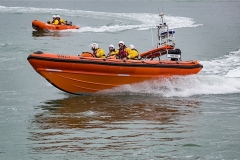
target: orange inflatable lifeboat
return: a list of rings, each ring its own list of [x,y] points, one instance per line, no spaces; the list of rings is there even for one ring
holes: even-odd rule
[[[130,60],[99,58],[95,58],[91,53],[85,52],[78,56],[73,55],[69,55],[46,53],[38,51],[29,55],[27,59],[37,73],[44,77],[47,81],[57,88],[63,91],[74,94],[81,94],[92,93],[126,84],[130,84],[142,82],[148,80],[159,77],[167,77],[177,75],[185,75],[196,74],[204,67],[195,60],[187,61],[155,60]]]
[[[58,54],[46,53],[39,51],[30,54],[27,59],[36,72],[38,73],[54,86],[63,91],[74,94],[81,94],[92,93],[126,84],[130,84],[137,83],[153,79],[154,78],[168,77],[178,75],[182,76],[196,74],[204,67],[196,60],[184,61],[181,60],[181,50],[173,48],[175,45],[173,35],[174,31],[169,34],[168,26],[164,22],[158,26],[158,31],[159,41],[156,48],[142,53],[139,56],[137,60],[125,59],[117,59],[113,57],[103,58],[97,58],[90,52],[84,52],[80,55]],[[167,59],[162,61],[159,56],[166,55]],[[163,29],[167,31],[163,36],[159,30]],[[162,18],[163,14],[160,14],[161,18]]]
[[[32,23],[32,28],[38,31],[43,30],[47,31],[50,30],[62,30],[75,29],[79,29],[80,27],[75,25],[71,25],[71,23],[66,25],[56,25],[50,24],[36,20],[33,20]]]

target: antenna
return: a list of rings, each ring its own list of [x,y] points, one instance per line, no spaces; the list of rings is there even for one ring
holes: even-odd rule
[[[151,28],[151,32],[152,40],[152,45],[154,49],[153,37],[152,26]]]

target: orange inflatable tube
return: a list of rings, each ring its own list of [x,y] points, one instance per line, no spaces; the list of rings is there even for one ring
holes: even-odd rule
[[[163,46],[162,46],[158,48],[153,49],[142,53],[140,54],[140,58],[154,58],[158,57],[162,55],[164,55],[168,52],[165,51],[168,49],[174,49],[174,47],[170,45],[165,45]]]
[[[32,28],[39,31],[40,30],[61,30],[74,29],[78,29],[81,27],[74,25],[59,25],[47,24],[47,23],[36,20],[33,20],[32,23]]]
[[[149,61],[151,60],[128,60],[124,61],[120,59],[107,59],[97,58],[91,57],[91,53],[84,53],[78,56],[72,55],[67,55],[46,53],[38,51],[29,55],[27,59],[37,73],[38,73],[42,76],[50,83],[54,86],[63,91],[74,94],[79,94],[92,93],[126,84],[130,84],[142,82],[148,80],[155,78],[166,77],[177,75],[184,75],[197,74],[201,70],[203,66],[196,61],[178,61],[160,60],[162,61],[155,60]]]

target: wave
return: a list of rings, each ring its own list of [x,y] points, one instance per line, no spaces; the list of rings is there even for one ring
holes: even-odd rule
[[[110,13],[102,12],[103,16],[102,14],[101,16],[106,19],[110,17],[113,18],[118,18],[121,20],[115,20],[115,24],[110,26],[101,26],[98,28],[94,28],[87,26],[88,27],[83,27],[79,30],[76,30],[76,32],[114,32],[132,29],[141,30],[148,30],[152,28],[156,28],[156,27],[159,23],[160,20],[158,15],[154,14],[146,13],[127,13],[129,14],[123,13]],[[166,16],[165,19],[168,24],[170,28],[177,28],[192,27],[196,27],[202,25],[200,24],[195,24],[195,22],[190,18],[184,17],[180,17]],[[134,21],[141,22],[140,24],[132,25],[128,24],[124,25],[120,24],[125,20],[129,20]]]
[[[12,43],[0,43],[0,49],[4,47],[6,47],[10,45],[11,47]]]
[[[201,72],[199,73],[206,75],[218,75],[228,77],[240,77],[240,49],[238,49],[238,50],[230,52],[228,55],[225,55],[221,57],[206,61],[200,61],[200,63],[204,66]]]
[[[230,52],[228,55],[207,61],[200,61],[201,64],[203,64],[203,68],[200,73],[196,75],[182,76],[176,76],[169,78],[161,78],[148,81],[141,83],[129,85],[125,85],[111,89],[102,91],[97,94],[126,95],[141,95],[141,94],[154,96],[161,97],[188,97],[198,95],[223,94],[231,94],[240,93],[240,48],[236,51]]]
[[[103,12],[99,12],[79,10],[74,10],[55,8],[45,8],[23,7],[10,7],[0,6],[0,13],[24,14],[43,14],[50,15],[58,13],[61,13],[61,16],[67,19],[70,17],[76,17],[94,19],[101,19],[113,22],[108,26],[107,24],[99,27],[83,26],[80,24],[75,24],[81,26],[80,30],[72,30],[72,32],[115,32],[132,29],[141,30],[148,30],[155,27],[159,24],[160,20],[158,14],[148,13],[119,13]],[[170,28],[174,28],[195,27],[203,25],[201,24],[197,24],[193,19],[185,17],[181,17],[166,15],[165,20],[168,24]],[[133,22],[137,24],[128,24]]]
[[[184,77],[175,76],[171,78],[157,79],[150,81],[148,81],[141,83],[130,85],[125,85],[112,89],[101,91],[98,94],[123,95],[123,94],[130,95],[148,95],[160,97],[188,97],[198,95],[221,94],[227,94],[240,93],[240,78],[230,78],[214,75],[191,75],[189,76],[182,76]]]

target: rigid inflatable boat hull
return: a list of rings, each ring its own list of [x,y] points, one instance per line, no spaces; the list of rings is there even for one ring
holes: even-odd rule
[[[159,61],[157,60],[151,61],[133,60],[129,60],[125,61],[117,59],[102,59],[98,58],[56,54],[44,53],[35,52],[29,55],[28,60],[29,62],[35,70],[52,84],[56,87],[66,92],[74,94],[93,93],[102,90],[108,89],[122,85],[126,84],[130,84],[142,82],[148,80],[159,77],[167,77],[177,75],[184,75],[197,74],[201,70],[203,66],[196,61],[177,61],[163,60]]]

